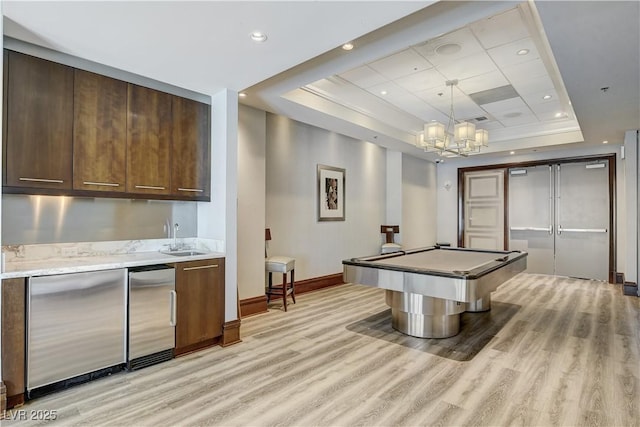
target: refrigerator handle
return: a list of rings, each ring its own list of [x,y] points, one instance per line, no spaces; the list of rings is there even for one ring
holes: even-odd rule
[[[175,290],[171,290],[170,293],[170,326],[175,327],[177,322],[177,294]]]

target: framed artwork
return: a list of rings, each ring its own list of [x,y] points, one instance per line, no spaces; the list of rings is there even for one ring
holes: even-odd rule
[[[317,172],[318,216],[318,221],[345,221],[345,169],[338,168],[324,165],[317,165]]]

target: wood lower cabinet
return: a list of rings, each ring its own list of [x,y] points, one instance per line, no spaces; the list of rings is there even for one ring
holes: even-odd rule
[[[6,105],[7,110],[5,126],[6,144],[4,164],[4,185],[11,187],[25,187],[49,189],[72,189],[73,97],[74,71],[71,67],[16,52],[8,51]]]
[[[176,327],[176,356],[216,344],[221,340],[224,317],[224,257],[206,260],[176,263],[177,322]]]
[[[128,84],[128,115],[126,172],[127,176],[127,191],[131,193],[154,194],[170,194],[170,173],[172,125],[171,120],[172,116],[171,109],[172,96],[166,93],[132,84]]]
[[[172,104],[173,128],[172,148],[171,152],[172,164],[171,181],[172,193],[182,198],[190,198],[196,200],[210,200],[210,106],[196,101],[174,96]]]
[[[1,352],[2,360],[2,378],[6,387],[7,403],[8,409],[25,402],[25,372],[26,302],[26,288],[25,279],[6,279],[1,282],[2,294],[2,348]]]
[[[78,190],[120,192],[126,191],[125,165],[127,136],[127,83],[94,73],[76,69],[74,84],[74,126],[73,149],[73,189]]]

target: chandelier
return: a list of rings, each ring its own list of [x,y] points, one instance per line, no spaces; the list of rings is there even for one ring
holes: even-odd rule
[[[418,136],[418,141],[417,146],[424,149],[424,151],[435,151],[440,153],[441,155],[447,153],[455,155],[466,156],[473,152],[479,152],[482,147],[488,147],[488,131],[483,129],[476,130],[475,124],[464,122],[457,123],[454,112],[453,99],[453,94],[454,86],[458,85],[458,80],[450,80],[445,83],[450,88],[451,98],[450,110],[448,122],[447,126],[435,120],[424,125],[424,132]]]

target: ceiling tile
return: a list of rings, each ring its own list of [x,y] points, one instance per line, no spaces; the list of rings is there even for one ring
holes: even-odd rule
[[[502,86],[509,84],[509,82],[500,71],[495,71],[461,80],[460,79],[458,86],[461,90],[467,94],[474,93]]]
[[[532,112],[524,114],[517,115],[516,116],[517,112],[509,112],[495,118],[498,120],[506,127],[517,126],[527,124],[535,123],[539,122],[538,118]]]
[[[533,41],[531,38],[525,38],[487,50],[490,56],[499,67],[504,67],[530,61],[539,58],[539,54]],[[525,55],[518,55],[517,52],[523,49],[528,49],[529,53]]]
[[[444,75],[448,80],[456,79],[461,80],[477,76],[498,70],[495,64],[486,53],[482,52],[464,58],[464,60],[447,63],[437,67],[438,71]]]
[[[532,110],[541,121],[556,120],[566,120],[566,117],[559,101],[555,101],[549,102],[543,104],[533,105],[531,108]],[[559,113],[563,115],[560,118],[555,116]]]
[[[539,58],[529,61],[500,68],[504,74],[512,83],[515,88],[517,82],[524,82],[532,78],[549,75],[543,61]]]
[[[488,49],[520,39],[530,36],[518,9],[514,8],[501,14],[484,19],[469,26],[485,49]]]
[[[408,76],[402,77],[394,80],[395,83],[404,88],[413,92],[416,91],[421,91],[443,86],[445,84],[446,78],[434,68],[418,72],[417,72]]]
[[[527,113],[531,113],[531,111],[521,98],[512,98],[501,101],[485,104],[482,106],[484,110],[496,116],[497,119],[499,115],[505,113],[516,112]]]
[[[432,66],[429,62],[416,52],[410,48],[389,56],[369,64],[370,67],[389,79],[395,79],[428,69],[432,68]]]
[[[362,88],[366,88],[385,82],[387,79],[376,71],[365,65],[348,71],[339,75],[341,77]]]
[[[559,96],[555,90],[551,89],[552,90],[544,90],[544,91],[521,94],[521,96],[526,103],[531,107],[542,104],[548,104],[559,100]],[[542,98],[546,95],[551,95],[551,99],[546,100]]]
[[[550,77],[546,75],[535,77],[525,80],[520,80],[513,82],[513,86],[520,95],[527,95],[541,92],[550,91],[555,91],[553,83]]]
[[[391,81],[386,81],[386,82],[376,85],[370,87],[366,89],[370,93],[379,97],[386,100],[390,99],[399,98],[407,95],[409,92],[405,89],[399,86]]]

